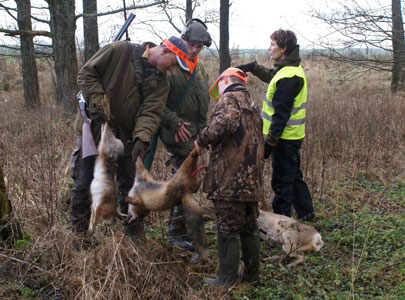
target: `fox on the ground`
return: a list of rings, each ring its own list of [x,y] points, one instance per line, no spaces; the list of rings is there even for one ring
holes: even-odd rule
[[[287,265],[288,268],[297,266],[304,261],[304,256],[303,252],[318,251],[322,248],[324,244],[321,236],[317,230],[312,226],[305,224],[303,224],[289,217],[261,210],[257,220],[261,238],[272,246],[278,245],[282,245],[282,249],[285,253],[285,256],[276,256],[265,258],[265,260],[274,261],[286,257],[297,257],[296,261]]]

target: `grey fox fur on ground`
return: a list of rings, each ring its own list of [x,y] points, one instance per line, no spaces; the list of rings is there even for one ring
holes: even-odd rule
[[[183,206],[185,213],[186,223],[193,239],[194,245],[198,252],[200,257],[204,260],[207,258],[208,252],[205,246],[205,239],[203,215],[200,207],[191,194],[199,189],[200,182],[198,176],[193,174],[197,170],[198,160],[198,156],[197,152],[194,148],[190,154],[180,167],[173,177],[168,181],[155,181],[143,165],[142,159],[138,158],[136,162],[136,175],[133,187],[128,194],[126,200],[129,204],[129,215],[133,218],[142,217],[147,215],[152,211],[163,211],[171,208],[178,204]]]

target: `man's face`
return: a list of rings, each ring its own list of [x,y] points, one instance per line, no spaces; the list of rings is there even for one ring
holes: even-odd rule
[[[286,47],[282,48],[278,46],[277,42],[275,40],[271,40],[271,43],[268,49],[270,53],[270,57],[275,61],[283,60],[282,59],[286,57],[285,56]]]
[[[194,60],[199,54],[204,47],[204,43],[202,42],[197,42],[184,40],[187,46],[188,50],[188,54],[189,60]]]
[[[173,52],[169,51],[168,52],[167,48],[163,48],[167,50],[165,50],[162,50],[157,60],[156,68],[161,72],[165,73],[166,71],[170,71],[178,64],[177,61],[176,56]]]

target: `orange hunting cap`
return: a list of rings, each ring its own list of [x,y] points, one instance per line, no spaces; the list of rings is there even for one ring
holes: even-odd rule
[[[188,49],[186,43],[181,39],[174,36],[173,36],[168,39],[163,40],[161,43],[177,56],[176,57],[178,63],[182,69],[192,74],[195,66],[194,62],[189,60],[188,57]]]
[[[211,96],[217,99],[219,98],[218,83],[222,78],[233,76],[240,78],[243,82],[247,82],[247,75],[240,69],[232,67],[231,67],[227,69],[217,78],[217,79],[211,87],[209,92]]]

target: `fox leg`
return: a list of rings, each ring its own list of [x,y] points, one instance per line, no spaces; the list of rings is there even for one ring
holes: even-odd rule
[[[208,258],[208,250],[205,244],[205,238],[204,223],[202,211],[198,204],[191,196],[187,194],[182,200],[182,204],[185,214],[186,223],[189,230],[191,234],[194,245],[198,252],[201,259],[206,261]]]

